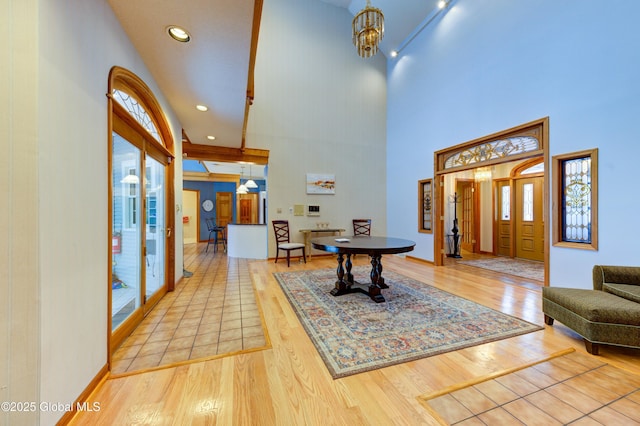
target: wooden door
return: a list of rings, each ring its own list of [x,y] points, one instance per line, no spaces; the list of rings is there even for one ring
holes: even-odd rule
[[[475,201],[475,182],[472,180],[457,180],[457,191],[461,198],[459,214],[459,225],[461,237],[461,249],[470,252],[476,252],[476,240],[475,214],[476,210]]]
[[[250,198],[243,198],[239,200],[239,222],[246,224],[251,223],[251,219],[252,201]]]
[[[238,217],[239,223],[258,224],[258,210],[259,194],[257,193],[238,194],[237,206],[238,212]]]
[[[217,225],[222,227],[227,226],[227,224],[233,221],[233,192],[216,192],[216,217]]]
[[[495,244],[496,247],[495,254],[503,256],[512,256],[511,245],[511,232],[511,187],[509,181],[499,181],[496,185],[496,204],[497,212],[494,213],[497,220]]]
[[[544,261],[544,240],[543,201],[543,177],[515,179],[515,209],[516,257],[521,258],[540,261]]]

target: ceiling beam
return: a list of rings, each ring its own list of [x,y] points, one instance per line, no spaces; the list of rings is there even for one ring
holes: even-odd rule
[[[241,149],[245,149],[246,145],[246,133],[250,107],[253,103],[254,97],[254,73],[259,33],[263,4],[263,0],[255,0],[254,5],[254,10],[251,41],[249,63],[247,87],[244,115],[244,120],[242,130]]]
[[[262,165],[267,165],[269,157],[269,150],[250,148],[231,148],[227,147],[193,144],[183,139],[182,150],[184,159],[237,163],[246,163]]]

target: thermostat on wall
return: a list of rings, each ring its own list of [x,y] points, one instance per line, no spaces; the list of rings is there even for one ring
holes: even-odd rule
[[[320,206],[318,205],[308,205],[307,208],[307,216],[320,216]]]

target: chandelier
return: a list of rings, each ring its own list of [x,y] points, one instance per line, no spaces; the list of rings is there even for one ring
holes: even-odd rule
[[[373,56],[377,53],[379,42],[383,39],[384,33],[384,15],[380,9],[371,7],[370,0],[367,1],[366,7],[362,10],[354,17],[352,25],[353,35],[353,42],[358,52],[359,56],[366,58]]]

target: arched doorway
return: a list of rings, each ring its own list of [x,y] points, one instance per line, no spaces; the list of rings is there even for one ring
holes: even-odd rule
[[[150,90],[141,79],[129,71],[119,67],[113,67],[109,75],[108,87],[109,205],[110,218],[108,226],[113,239],[108,257],[109,267],[109,314],[108,357],[110,365],[111,355],[167,291],[173,290],[175,262],[173,223],[175,223],[173,180],[173,141],[169,127],[158,103]]]

